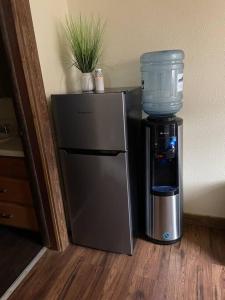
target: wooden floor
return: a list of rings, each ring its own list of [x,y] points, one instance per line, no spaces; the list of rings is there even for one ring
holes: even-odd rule
[[[164,299],[175,300],[188,299],[199,300],[206,299],[225,300],[225,231],[186,225],[183,239],[180,243],[170,246],[155,245],[141,239],[137,241],[134,256],[130,256],[107,253],[71,245],[62,255],[52,251],[48,251],[35,268],[28,276],[27,280],[17,289],[10,299],[19,300],[52,300],[56,299],[67,300],[81,300],[86,299],[90,300],[101,299],[105,300],[112,299],[118,300],[131,299],[152,299],[157,300]]]
[[[42,247],[39,239],[37,235],[31,232],[24,230],[15,229],[1,225],[0,226],[0,297],[10,286],[17,278],[34,257],[35,257]]]

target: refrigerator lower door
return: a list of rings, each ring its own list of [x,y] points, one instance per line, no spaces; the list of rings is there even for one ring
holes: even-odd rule
[[[66,193],[69,209],[69,215],[72,234],[72,240],[74,243],[98,249],[121,253],[132,254],[133,246],[130,199],[129,194],[129,184],[127,166],[127,153],[120,153],[114,156],[109,156],[77,154],[73,154],[69,153],[64,150],[60,150],[60,154]]]

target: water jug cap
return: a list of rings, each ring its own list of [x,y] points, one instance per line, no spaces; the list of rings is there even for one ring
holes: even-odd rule
[[[184,58],[184,51],[182,50],[177,49],[173,50],[167,50],[150,52],[144,53],[141,57],[141,62],[153,62],[172,61],[182,61]]]

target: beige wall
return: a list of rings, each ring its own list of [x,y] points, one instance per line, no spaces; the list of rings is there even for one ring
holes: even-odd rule
[[[163,49],[183,48],[186,55],[184,80],[184,108],[179,115],[184,118],[184,173],[185,211],[197,214],[225,217],[225,54],[225,0],[191,0],[187,1],[169,0],[85,0],[68,0],[69,11],[74,13],[91,14],[98,14],[108,21],[106,27],[103,64],[106,80],[108,86],[132,86],[140,84],[139,57],[144,52]]]
[[[67,5],[66,0],[30,0],[31,11],[39,55],[46,94],[48,98],[52,93],[62,92],[66,91],[67,87],[63,59],[62,48],[60,44],[60,40],[59,36],[61,33],[61,22],[65,20],[65,16],[67,13]]]

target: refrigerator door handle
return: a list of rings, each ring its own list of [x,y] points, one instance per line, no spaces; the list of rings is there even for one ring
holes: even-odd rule
[[[83,149],[76,149],[64,148],[60,148],[60,150],[62,150],[68,154],[80,154],[85,155],[102,156],[116,156],[122,153],[124,153],[127,151],[115,150],[101,150]]]

